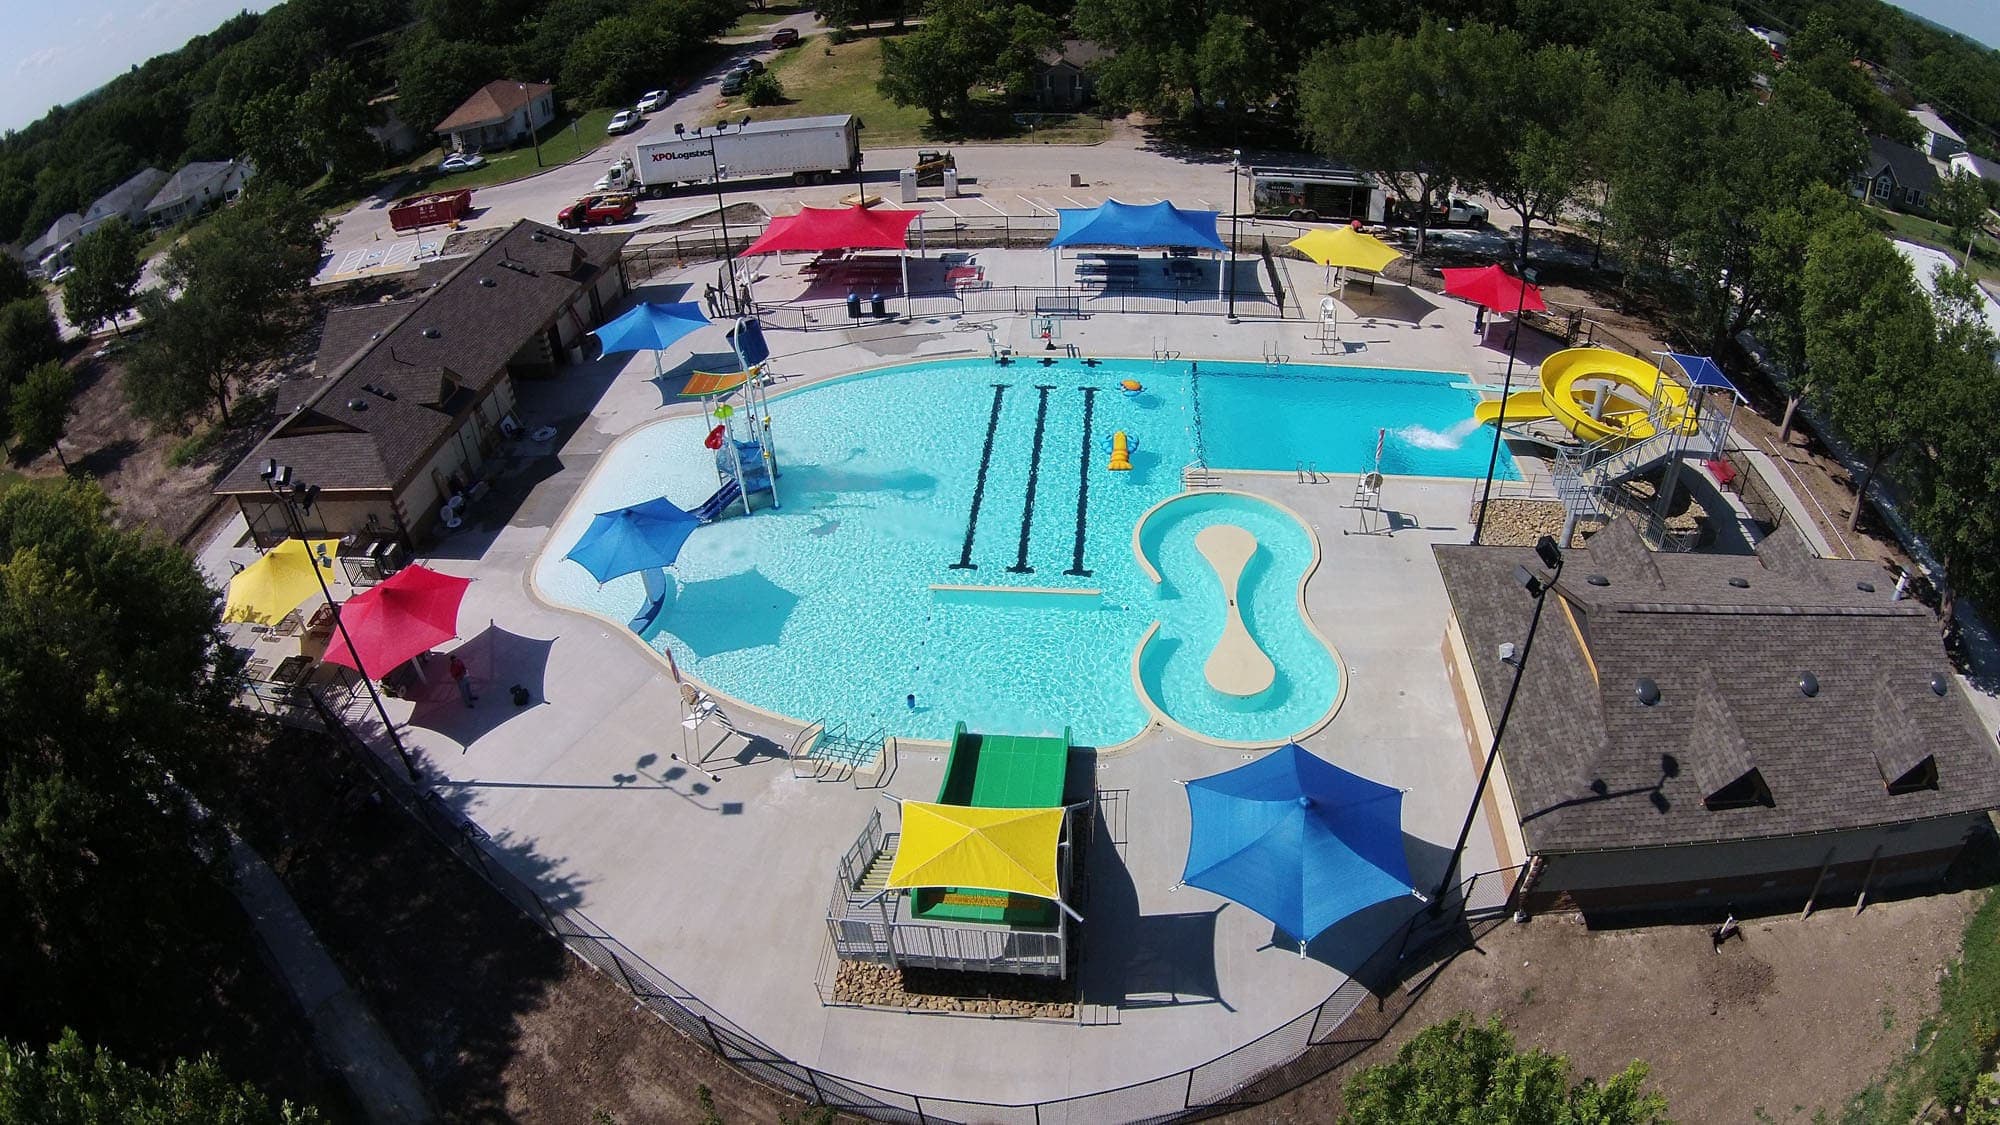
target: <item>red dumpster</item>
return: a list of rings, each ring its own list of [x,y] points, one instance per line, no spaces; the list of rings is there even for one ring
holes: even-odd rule
[[[460,219],[469,211],[472,189],[467,189],[416,196],[399,201],[390,207],[389,216],[392,228],[401,231],[448,223]]]

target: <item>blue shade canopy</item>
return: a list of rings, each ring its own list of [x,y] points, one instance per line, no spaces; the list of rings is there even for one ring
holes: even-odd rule
[[[596,515],[588,529],[565,557],[579,563],[601,583],[624,574],[672,565],[699,519],[663,498]]]
[[[1678,364],[1696,387],[1723,389],[1740,401],[1748,402],[1735,384],[1725,375],[1710,357],[1690,354],[1667,352],[1667,356]]]
[[[1400,825],[1402,791],[1342,770],[1292,744],[1231,771],[1185,783],[1193,824],[1183,883],[1216,893],[1252,909],[1304,944],[1337,922],[1369,906],[1413,892]]]
[[[662,351],[685,336],[710,323],[698,304],[684,302],[671,304],[643,303],[594,330],[605,353],[644,350]]]
[[[1112,200],[1092,209],[1059,209],[1059,230],[1051,246],[1112,246],[1136,248],[1180,247],[1226,250],[1217,233],[1218,211],[1182,210],[1165,201],[1147,205],[1131,205]]]

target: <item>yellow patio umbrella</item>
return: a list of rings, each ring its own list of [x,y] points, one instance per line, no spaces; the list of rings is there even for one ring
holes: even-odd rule
[[[274,623],[296,608],[306,599],[321,589],[314,574],[315,558],[327,574],[331,575],[339,541],[335,539],[311,540],[287,539],[233,577],[229,582],[223,619],[229,622]]]
[[[1065,813],[1064,807],[1028,808],[985,808],[906,801],[902,803],[902,836],[886,885],[890,889],[958,887],[1024,895],[1054,901],[1068,913],[1070,908],[1061,903],[1057,870],[1058,851]]]
[[[1400,252],[1378,238],[1347,226],[1335,228],[1316,228],[1288,244],[1323,266],[1362,269],[1377,273],[1401,256]]]

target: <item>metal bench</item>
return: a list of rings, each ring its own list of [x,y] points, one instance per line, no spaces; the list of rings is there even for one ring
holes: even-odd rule
[[[1081,318],[1084,314],[1081,308],[1081,297],[1044,297],[1038,296],[1035,300],[1035,314],[1039,316],[1061,316]]]

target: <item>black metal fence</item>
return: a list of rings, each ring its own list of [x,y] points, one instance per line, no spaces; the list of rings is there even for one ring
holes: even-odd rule
[[[1378,1042],[1420,993],[1431,971],[1470,944],[1474,931],[1505,917],[1519,868],[1478,873],[1465,880],[1439,912],[1419,911],[1380,945],[1364,966],[1318,1003],[1264,1035],[1193,1067],[1113,1089],[1039,1102],[1003,1104],[911,1094],[844,1078],[786,1058],[682,987],[576,909],[554,907],[490,853],[487,833],[432,791],[413,789],[389,760],[339,719],[340,703],[309,696],[322,724],[368,769],[382,790],[491,886],[588,964],[620,983],[638,1004],[750,1075],[799,1098],[844,1112],[888,1122],[1050,1125],[1057,1123],[1159,1123],[1195,1120],[1260,1104],[1326,1073]]]

